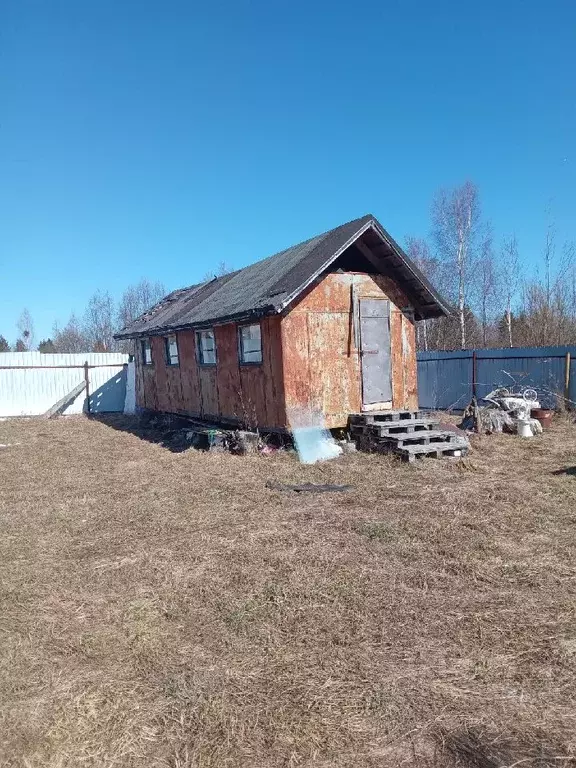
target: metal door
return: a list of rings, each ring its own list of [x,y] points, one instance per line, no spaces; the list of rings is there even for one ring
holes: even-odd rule
[[[360,327],[360,343],[363,405],[388,402],[392,400],[391,368],[390,308],[388,300],[376,299],[359,299]]]

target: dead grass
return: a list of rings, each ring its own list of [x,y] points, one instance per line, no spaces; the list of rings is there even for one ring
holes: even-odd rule
[[[565,418],[541,439],[530,441],[508,436],[476,438],[470,458],[457,463],[429,460],[410,467],[380,456],[351,455],[321,466],[301,467],[291,455],[240,457],[194,452],[175,453],[104,424],[79,418],[55,421],[0,422],[0,461],[0,765],[31,768],[80,766],[184,768],[218,766],[509,766],[567,766],[576,751],[576,476],[559,471],[576,465],[576,427]],[[266,489],[267,481],[352,483],[356,490],[338,494],[293,494]]]

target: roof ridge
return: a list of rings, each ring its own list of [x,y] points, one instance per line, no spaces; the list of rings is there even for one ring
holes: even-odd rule
[[[284,311],[310,284],[327,270],[359,236],[364,236],[369,243],[373,237],[385,242],[398,258],[398,281],[410,278],[414,284],[408,289],[416,307],[421,307],[420,314],[426,318],[446,314],[446,304],[381,225],[373,214],[368,213],[288,247],[227,274],[183,288],[176,289],[117,334],[117,338],[133,338],[191,328],[206,327],[216,323],[235,322]]]

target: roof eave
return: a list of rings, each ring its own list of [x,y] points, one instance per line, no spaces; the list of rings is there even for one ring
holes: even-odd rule
[[[161,336],[179,331],[192,330],[199,330],[229,323],[247,321],[253,319],[257,319],[271,314],[275,314],[281,310],[273,305],[266,305],[266,306],[248,311],[228,315],[210,319],[204,321],[161,326],[135,331],[120,332],[114,335],[114,339],[120,340],[146,338],[153,336]]]
[[[309,278],[287,297],[283,301],[278,311],[283,311],[307,289],[334,261],[368,229],[374,220],[372,218],[357,230],[355,234],[348,239],[343,245],[334,252],[330,258],[325,261],[321,267],[316,270]]]
[[[453,309],[436,291],[424,275],[416,267],[401,248],[379,223],[375,218],[369,224],[378,234],[414,277],[422,286],[431,299],[434,306],[429,309],[426,307],[420,307],[417,313],[421,316],[417,319],[433,319],[453,315]]]
[[[450,307],[434,289],[429,282],[412,263],[402,249],[384,229],[373,216],[360,228],[296,290],[286,297],[278,311],[283,311],[304,292],[339,256],[371,227],[390,248],[422,286],[432,301],[433,307],[417,307],[415,314],[420,316],[416,319],[432,319],[450,315],[454,313]]]

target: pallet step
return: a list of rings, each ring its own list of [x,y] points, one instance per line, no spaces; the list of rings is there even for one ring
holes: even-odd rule
[[[468,441],[461,438],[457,441],[438,443],[432,443],[428,445],[411,445],[402,447],[394,448],[393,452],[401,456],[412,463],[418,456],[425,456],[438,458],[454,456],[466,456],[469,446]]]
[[[352,434],[372,434],[383,435],[407,432],[411,433],[417,431],[433,430],[439,427],[439,422],[432,419],[411,419],[411,420],[380,422],[382,423],[356,424],[351,424],[351,430]]]
[[[383,411],[376,411],[366,412],[359,414],[354,414],[350,416],[350,422],[353,424],[357,423],[368,424],[391,421],[412,420],[424,417],[425,411],[391,410],[385,410]]]
[[[399,446],[392,441],[371,438],[366,435],[362,435],[358,440],[358,449],[362,451],[392,454],[396,455],[412,463],[416,458],[427,457],[441,458],[439,457],[464,456],[467,454],[469,447],[468,441],[461,438],[451,441],[434,442],[424,445],[403,445]]]
[[[404,432],[392,434],[380,435],[379,439],[390,443],[398,447],[402,447],[408,445],[422,445],[446,443],[456,443],[461,442],[462,438],[456,433],[444,430],[421,430],[423,431]]]

